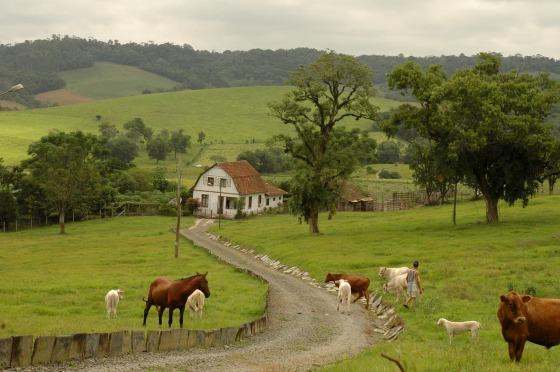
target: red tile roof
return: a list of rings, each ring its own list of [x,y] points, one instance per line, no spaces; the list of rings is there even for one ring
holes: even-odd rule
[[[232,178],[237,190],[240,195],[245,195],[259,193],[265,193],[274,196],[288,194],[285,191],[265,182],[258,171],[246,160],[241,161],[216,163],[213,167],[218,167],[224,170]]]

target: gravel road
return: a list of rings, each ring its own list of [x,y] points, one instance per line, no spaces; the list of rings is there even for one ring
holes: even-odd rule
[[[372,314],[364,309],[362,304],[352,304],[351,315],[342,315],[336,311],[336,296],[322,289],[311,286],[304,280],[274,270],[252,256],[226,246],[220,242],[209,238],[206,232],[212,221],[200,220],[193,227],[181,230],[182,235],[230,264],[239,268],[249,270],[267,280],[269,284],[269,294],[268,303],[269,325],[266,331],[256,336],[228,347],[189,350],[164,353],[148,353],[122,356],[101,361],[91,360],[82,361],[63,366],[58,369],[95,371],[144,370],[264,371],[296,371],[309,370],[356,354],[374,343],[377,339],[373,330]]]

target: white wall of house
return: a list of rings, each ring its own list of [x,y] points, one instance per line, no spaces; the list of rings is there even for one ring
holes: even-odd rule
[[[222,169],[218,167],[214,167],[202,175],[193,189],[193,198],[198,199],[201,203],[199,210],[197,214],[201,216],[213,218],[217,216],[218,212],[220,190],[219,183],[222,179],[221,195],[224,201],[223,216],[226,218],[234,218],[237,212],[236,205],[236,199],[243,197],[245,200],[243,211],[247,214],[259,214],[267,209],[279,207],[283,202],[283,196],[266,196],[265,193],[258,193],[240,196],[231,177]]]
[[[224,204],[223,213],[224,217],[233,218],[236,213],[235,202],[233,199],[239,198],[239,194],[231,177],[222,169],[218,167],[214,167],[202,175],[199,179],[193,190],[193,198],[201,201],[201,206],[199,209],[199,214],[208,217],[212,217],[217,215],[220,192],[220,182],[222,182],[221,195],[224,199]],[[207,202],[204,206],[205,198],[203,195],[208,195]]]

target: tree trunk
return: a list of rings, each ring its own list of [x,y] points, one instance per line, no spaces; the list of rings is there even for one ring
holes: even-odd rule
[[[453,224],[455,227],[456,223],[456,215],[457,197],[457,188],[458,184],[459,183],[455,182],[454,189],[454,193],[453,210]]]
[[[309,230],[311,234],[319,234],[318,219],[319,214],[318,211],[312,211],[308,222],[309,224]]]
[[[62,207],[59,212],[59,218],[60,234],[65,234],[65,209],[66,208]]]
[[[485,194],[486,210],[487,223],[490,224],[498,223],[498,198],[490,195]]]
[[[549,189],[549,195],[553,195],[554,191],[554,186],[556,181],[553,177],[549,177],[548,181]]]

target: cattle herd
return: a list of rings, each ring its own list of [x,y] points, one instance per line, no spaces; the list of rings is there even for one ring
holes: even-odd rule
[[[528,341],[548,348],[560,344],[560,299],[548,299],[519,294],[512,291],[507,294],[500,296],[500,303],[497,314],[501,326],[503,339],[508,343],[509,356],[512,361],[520,362],[525,344]],[[366,309],[369,304],[369,278],[362,276],[343,273],[328,273],[324,282],[332,282],[338,287],[337,310],[349,313],[352,294],[356,295],[355,302],[362,297],[366,299]],[[406,300],[410,291],[410,283],[406,282],[410,269],[406,267],[394,268],[380,267],[378,276],[384,281],[383,288],[384,292],[396,293],[397,301],[403,296]],[[435,324],[443,327],[448,335],[450,344],[455,334],[470,333],[473,339],[477,339],[481,324],[477,321],[451,321],[441,317]]]
[[[513,291],[501,296],[497,315],[501,326],[503,338],[508,344],[510,360],[518,362],[521,360],[525,344],[528,341],[548,348],[560,344],[560,299],[548,299],[519,294]],[[146,319],[151,306],[155,306],[158,311],[159,325],[162,326],[162,316],[165,309],[169,308],[169,327],[171,327],[174,309],[178,308],[180,312],[180,326],[183,327],[183,313],[186,306],[192,316],[201,317],[205,298],[210,296],[206,274],[198,274],[173,281],[163,278],[158,278],[151,283],[145,308],[143,325],[146,326]],[[361,298],[365,299],[366,309],[370,302],[369,291],[370,280],[366,277],[344,273],[327,273],[325,283],[333,282],[338,287],[337,310],[350,314],[351,295],[355,295],[354,303]],[[406,299],[411,292],[416,293],[416,289],[411,290],[409,273],[413,270],[406,267],[394,268],[380,267],[378,276],[384,281],[383,290],[397,294],[397,302],[402,295]],[[436,324],[446,329],[450,344],[456,334],[470,332],[472,339],[477,338],[481,325],[478,321],[471,320],[458,322],[440,318]],[[105,295],[107,318],[117,317],[117,306],[124,293],[121,289],[112,289]]]

